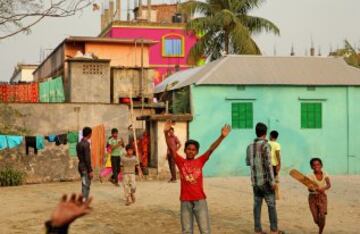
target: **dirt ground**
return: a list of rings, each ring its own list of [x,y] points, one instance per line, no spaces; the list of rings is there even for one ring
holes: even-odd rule
[[[94,197],[93,212],[89,215],[75,222],[70,229],[70,233],[75,234],[151,233],[158,234],[163,233],[172,234],[180,233],[179,206],[179,183],[174,184],[158,181],[138,182],[137,203],[129,207],[124,206],[122,188],[118,188],[108,183],[101,184],[97,182],[93,183],[91,192]],[[81,182],[72,182],[70,183],[62,183],[31,185],[16,187],[0,188],[0,234],[17,233],[44,233],[43,222],[47,220],[62,194],[79,191]],[[252,195],[249,178],[245,177],[233,177],[229,178],[205,178],[205,190],[207,194],[212,228],[212,233],[218,234],[231,233],[253,233],[252,208]],[[359,233],[357,225],[360,219],[360,176],[338,176],[331,178],[333,186],[328,194],[329,206],[325,233]],[[281,182],[281,190],[282,198],[277,204],[280,229],[290,233],[316,233],[316,227],[313,223],[307,203],[307,190],[290,178],[284,177]],[[263,204],[263,217],[264,229],[269,229],[266,207]]]

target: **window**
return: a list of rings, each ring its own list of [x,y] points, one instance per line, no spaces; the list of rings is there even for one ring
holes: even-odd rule
[[[301,128],[311,128],[315,129],[322,128],[322,104],[320,103],[301,103]]]
[[[252,103],[232,103],[232,128],[237,129],[249,129],[253,128],[253,107]]]
[[[162,53],[163,57],[184,57],[184,38],[182,35],[172,34],[167,34],[169,35],[165,35],[162,39]]]

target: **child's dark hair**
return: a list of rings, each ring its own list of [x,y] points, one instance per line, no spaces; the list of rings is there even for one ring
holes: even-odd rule
[[[132,145],[131,144],[127,144],[125,148],[126,150],[133,149]]]
[[[114,128],[111,130],[111,134],[118,133],[118,129],[116,128]]]
[[[279,135],[279,133],[275,130],[274,130],[270,132],[270,137],[274,139],[277,139]]]
[[[198,151],[199,151],[200,145],[198,141],[193,140],[189,139],[191,140],[187,140],[185,143],[185,149],[190,145],[194,145],[197,150]]]
[[[87,137],[92,133],[92,129],[89,127],[84,127],[82,131],[83,137]]]
[[[267,131],[267,126],[263,123],[259,122],[258,124],[257,122],[256,129],[256,133],[257,137],[260,137],[266,135]]]
[[[314,162],[317,161],[319,162],[321,166],[323,165],[322,160],[319,158],[312,158],[310,161],[310,166],[312,167]]]

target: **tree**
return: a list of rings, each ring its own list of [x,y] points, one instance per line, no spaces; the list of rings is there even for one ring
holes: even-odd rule
[[[203,56],[209,57],[212,61],[222,56],[222,52],[238,54],[262,54],[256,43],[252,38],[253,35],[266,31],[279,35],[280,31],[276,25],[269,20],[259,17],[248,15],[251,10],[259,7],[264,0],[217,0],[193,1],[191,0],[182,4],[181,8],[184,13],[188,15],[200,15],[190,20],[187,24],[187,29],[194,32],[200,36],[199,40],[191,49],[189,58],[194,61],[198,61]]]
[[[344,60],[350,65],[355,67],[360,68],[360,50],[356,51],[356,49],[352,46],[348,40],[345,40],[344,43],[344,47],[343,49],[339,49],[334,52],[330,52],[330,56],[340,57],[344,57]]]
[[[48,1],[40,0],[0,0],[0,40],[10,37],[22,32],[27,33],[31,33],[31,28],[45,18],[60,18],[72,16],[78,12],[84,9],[93,3],[93,0],[52,0]]]

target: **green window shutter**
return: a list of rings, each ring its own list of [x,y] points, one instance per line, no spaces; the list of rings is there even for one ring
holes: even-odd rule
[[[237,129],[248,129],[253,127],[253,107],[252,103],[232,103],[232,128]]]
[[[301,128],[322,128],[322,104],[320,103],[301,103]]]

